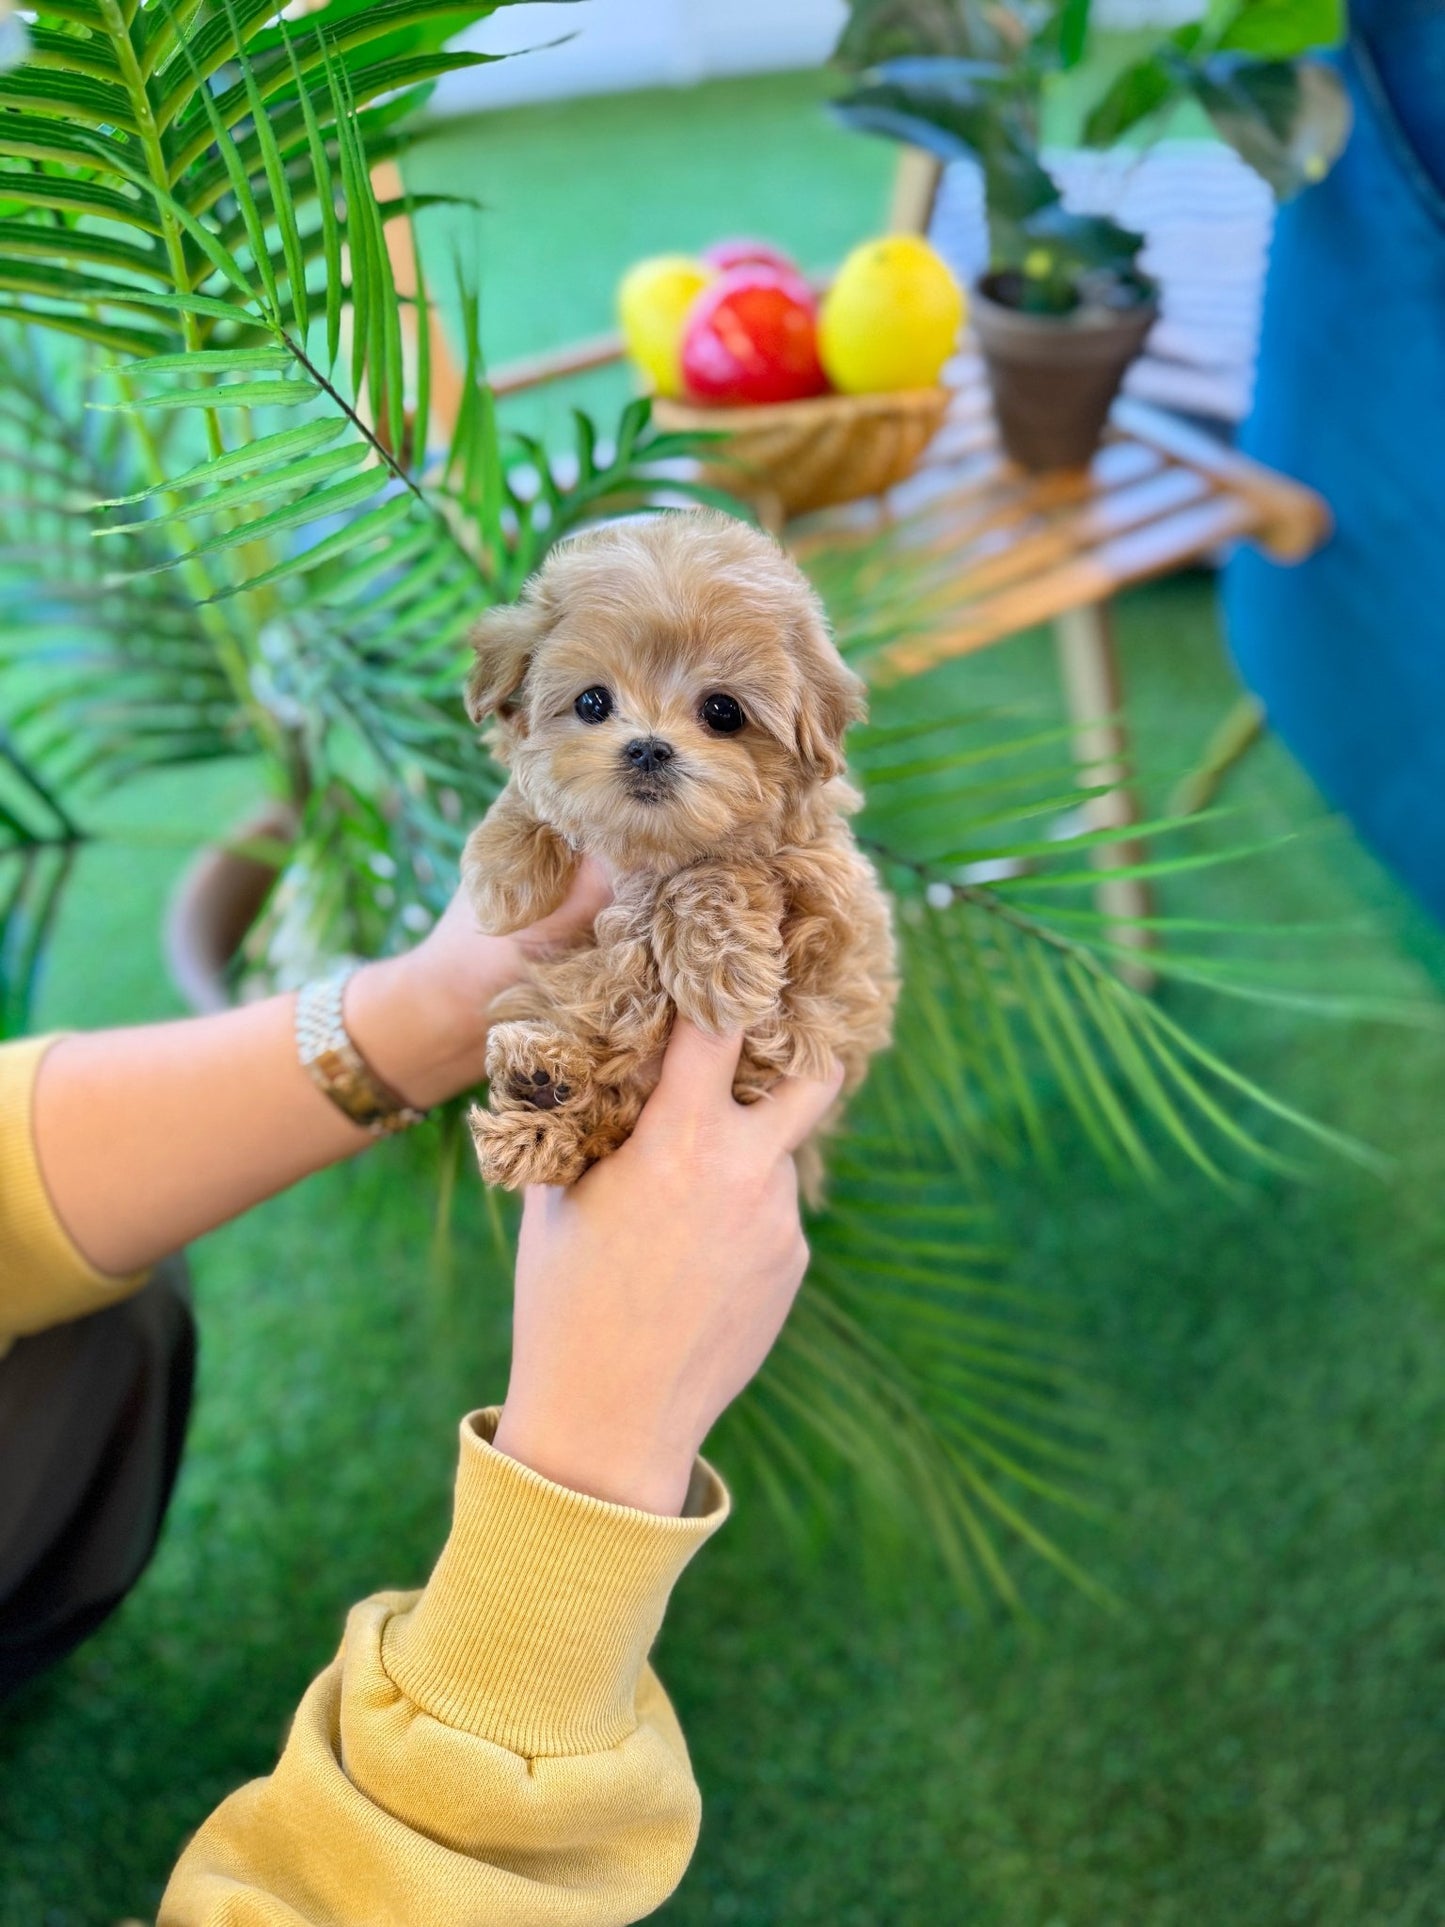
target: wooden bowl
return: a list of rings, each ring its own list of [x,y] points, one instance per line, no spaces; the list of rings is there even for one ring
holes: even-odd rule
[[[659,397],[653,403],[653,419],[663,431],[720,431],[728,438],[705,468],[705,478],[737,494],[777,507],[783,516],[794,516],[887,491],[909,475],[942,422],[951,397],[948,388],[933,388],[861,395],[831,394],[799,401],[752,407],[702,407]]]

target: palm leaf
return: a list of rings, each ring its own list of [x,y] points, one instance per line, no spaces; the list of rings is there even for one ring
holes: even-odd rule
[[[1097,1483],[1100,1412],[1078,1368],[1077,1348],[1060,1310],[1003,1283],[1004,1258],[988,1216],[944,1158],[872,1126],[886,1101],[879,1087],[898,1075],[896,1057],[884,1064],[832,1158],[830,1208],[808,1227],[815,1254],[804,1294],[772,1358],[718,1444],[721,1455],[761,1483],[786,1437],[794,1463],[793,1496],[836,1515],[846,1502],[840,1465],[868,1503],[848,1508],[849,1521],[931,1545],[966,1597],[980,1603],[989,1592],[1018,1605],[1008,1548],[1026,1544],[1099,1597],[1100,1591],[1055,1537],[1031,1516],[1040,1501],[1063,1519],[1092,1512],[1088,1486]]]
[[[6,735],[0,732],[0,1040],[22,1033],[28,1026],[39,970],[73,862],[86,837],[51,786]]]

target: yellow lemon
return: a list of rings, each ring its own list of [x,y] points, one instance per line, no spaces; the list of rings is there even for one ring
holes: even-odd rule
[[[837,389],[851,394],[932,387],[955,347],[966,309],[963,293],[950,269],[924,239],[913,235],[893,235],[865,243],[848,255],[822,304],[819,327],[820,356],[827,375]]]
[[[655,393],[676,397],[683,392],[679,353],[685,319],[697,294],[715,278],[715,271],[693,257],[677,254],[651,257],[635,265],[620,282],[617,303],[619,321],[628,352]]]

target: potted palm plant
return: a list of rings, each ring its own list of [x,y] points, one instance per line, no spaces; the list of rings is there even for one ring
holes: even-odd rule
[[[1013,458],[1033,470],[1083,465],[1097,446],[1114,395],[1157,316],[1157,290],[1137,265],[1143,238],[1109,219],[1069,211],[1044,154],[1046,105],[1055,79],[1085,64],[1090,38],[1089,0],[1051,0],[1038,7],[1017,0],[855,0],[836,54],[856,82],[833,109],[849,126],[910,143],[945,161],[968,160],[983,172],[991,261],[973,293],[973,320],[991,383],[1002,442]],[[1102,83],[1082,124],[1085,143],[1106,146],[1160,124],[1184,100],[1202,107],[1216,131],[1284,198],[1325,175],[1349,132],[1348,104],[1338,77],[1307,51],[1340,38],[1343,12],[1333,0],[1223,0]]]

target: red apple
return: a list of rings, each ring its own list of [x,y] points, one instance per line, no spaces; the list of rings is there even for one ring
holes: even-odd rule
[[[681,357],[685,388],[694,399],[734,406],[761,405],[804,398],[825,392],[828,384],[817,355],[817,306],[809,287],[795,271],[744,265],[721,275],[695,298],[685,326]]]
[[[799,272],[796,263],[782,251],[766,242],[744,237],[730,237],[714,244],[702,252],[701,259],[719,272],[726,272],[741,266],[765,266],[795,273]]]

